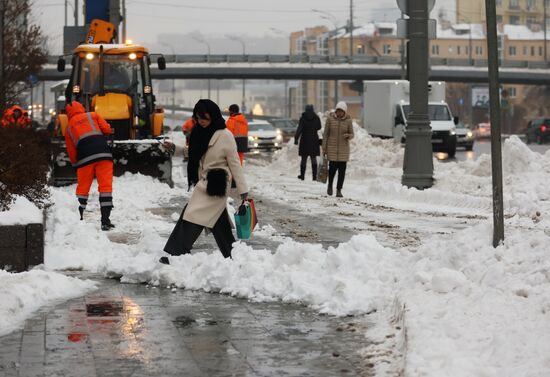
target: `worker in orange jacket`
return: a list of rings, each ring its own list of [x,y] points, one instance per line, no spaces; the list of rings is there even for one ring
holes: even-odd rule
[[[24,117],[24,111],[19,105],[14,105],[8,109],[4,113],[4,115],[1,123],[3,127],[13,127],[24,128],[28,127],[27,123]]]
[[[69,119],[69,123],[65,135],[67,150],[71,162],[77,170],[77,181],[76,195],[78,199],[80,216],[81,221],[88,201],[89,191],[95,176],[97,179],[100,196],[99,197],[101,213],[101,229],[107,231],[114,227],[110,220],[110,214],[113,207],[112,189],[113,173],[113,157],[104,135],[110,135],[112,131],[110,126],[101,116],[94,112],[86,112],[83,106],[76,100],[66,106],[66,111]]]
[[[248,123],[244,115],[240,113],[239,105],[233,103],[229,108],[230,117],[226,122],[226,126],[228,130],[232,132],[235,138],[237,146],[237,149],[241,165],[243,165],[244,161],[244,153],[248,152]]]
[[[184,122],[182,129],[183,132],[186,137],[186,141],[187,147],[189,144],[189,140],[191,132],[193,128],[196,124],[196,120],[192,117],[191,117]]]

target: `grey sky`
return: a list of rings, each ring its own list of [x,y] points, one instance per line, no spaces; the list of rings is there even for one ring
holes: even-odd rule
[[[332,28],[332,23],[311,10],[318,9],[331,14],[338,25],[344,25],[349,17],[349,0],[279,0],[275,1],[257,0],[210,0],[206,1],[186,0],[126,0],[127,12],[127,37],[144,44],[157,42],[159,34],[185,34],[198,31],[207,36],[222,36],[226,34],[249,36],[262,36],[266,35],[277,36],[307,27],[323,24]],[[48,43],[52,53],[59,53],[61,49],[62,29],[64,22],[64,0],[34,0],[35,5],[34,18],[42,27],[48,38]],[[395,0],[354,0],[354,22],[359,24],[374,20],[381,21],[392,21],[400,15]],[[455,0],[436,0],[436,6],[432,15],[435,19],[438,7],[445,7],[450,18],[454,18]],[[73,25],[72,7],[69,7],[69,25]],[[68,2],[74,5],[74,0]]]

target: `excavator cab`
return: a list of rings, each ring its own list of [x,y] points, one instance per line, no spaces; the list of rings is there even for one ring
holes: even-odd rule
[[[132,44],[99,44],[81,44],[73,51],[71,76],[65,94],[67,103],[77,100],[83,104],[87,111],[94,111],[103,117],[111,126],[114,131],[111,136],[112,150],[115,163],[115,175],[121,175],[126,172],[139,173],[156,177],[172,185],[171,170],[173,148],[162,134],[163,130],[164,112],[155,106],[150,71],[150,54],[144,47]],[[54,147],[54,183],[59,185],[76,182],[75,173],[66,154],[64,141],[60,139]],[[109,25],[96,26],[96,30],[88,32],[88,40],[97,42],[97,38],[109,38],[109,34],[100,32]],[[65,114],[60,114],[58,119],[63,136],[69,120]]]

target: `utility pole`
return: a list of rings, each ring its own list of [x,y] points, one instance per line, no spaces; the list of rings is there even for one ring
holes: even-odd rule
[[[495,0],[485,0],[486,14],[487,38],[488,60],[489,82],[490,115],[491,123],[491,153],[493,196],[493,246],[496,247],[504,240],[503,197],[502,166],[501,135],[500,105],[499,82],[498,57],[498,46],[496,20],[496,5]]]
[[[544,59],[546,63],[548,62],[547,51],[547,5],[546,1],[548,0],[543,0],[543,10],[544,18],[543,22],[544,32]]]
[[[67,26],[68,24],[68,0],[65,0],[64,3],[64,26]]]
[[[75,0],[74,5],[74,15],[75,25],[73,26],[78,26],[78,0]]]
[[[400,76],[401,80],[405,80],[406,78],[406,74],[405,47],[405,38],[401,38],[400,53],[400,63],[401,69]],[[401,19],[404,19],[404,13],[402,10],[401,15]]]
[[[126,1],[124,0],[122,0],[122,18],[123,16],[122,25],[122,43],[126,43],[126,19],[127,15],[126,10]]]
[[[402,184],[408,187],[414,187],[419,189],[430,188],[433,184],[433,163],[430,120],[428,114],[428,71],[429,61],[428,20],[429,16],[428,1],[424,0],[410,0],[402,3],[398,2],[401,10],[409,15],[408,26],[409,49],[410,53],[408,66],[410,81],[410,112],[408,116],[405,134],[406,138]]]
[[[4,24],[5,4],[5,0],[0,0],[0,114],[2,114],[4,109],[5,103],[5,98],[4,91],[5,91],[4,84],[5,86],[4,77]]]
[[[350,58],[353,57],[354,53],[353,48],[354,44],[353,39],[353,30],[354,26],[353,21],[353,0],[350,0],[350,20],[349,24],[350,28],[350,55],[349,53]]]

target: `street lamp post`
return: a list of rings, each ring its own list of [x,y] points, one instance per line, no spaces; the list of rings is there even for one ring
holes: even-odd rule
[[[211,63],[210,62],[211,49],[209,44],[203,36],[199,34],[200,35],[195,35],[194,34],[193,39],[200,43],[202,43],[206,45],[207,49],[207,63]],[[208,99],[210,99],[211,95],[211,83],[209,78],[207,81]]]
[[[242,95],[241,108],[241,112],[245,113],[246,111],[246,106],[245,108],[246,102],[246,81],[243,77],[242,82]],[[228,38],[232,40],[237,41],[241,43],[242,47],[243,61],[246,55],[245,43],[243,39],[237,36],[227,35],[227,39]]]
[[[175,79],[172,79],[172,115],[174,118],[175,114],[175,102],[176,92],[175,83]],[[175,50],[172,45],[165,42],[161,42],[160,44],[169,47],[172,51],[172,52],[174,59],[174,63],[176,60],[176,55]]]
[[[290,98],[289,93],[289,89],[290,91],[288,80],[285,80],[284,85],[284,89],[285,107],[284,105],[286,117],[290,118],[291,114],[291,104],[289,98]],[[288,36],[288,33],[284,32],[283,30],[271,27],[270,30],[277,34]],[[292,60],[292,49],[289,41],[289,65]]]
[[[312,9],[313,12],[320,14],[323,19],[327,20],[333,24],[334,28],[334,33],[333,31],[334,39],[334,55],[336,60],[338,53],[338,26],[336,21],[336,17],[335,17],[327,12],[315,9]],[[334,80],[334,107],[338,102],[338,80]]]

